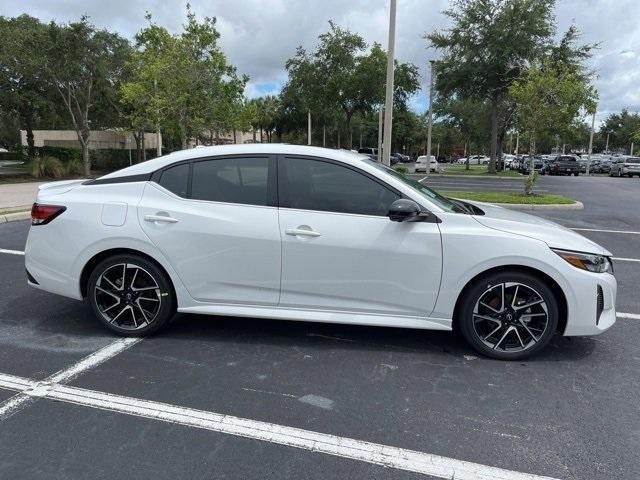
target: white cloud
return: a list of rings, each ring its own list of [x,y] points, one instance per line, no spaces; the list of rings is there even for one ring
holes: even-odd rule
[[[310,49],[315,43],[318,35],[326,30],[330,19],[344,27],[361,34],[369,43],[378,42],[387,47],[388,1],[360,0],[190,0],[192,8],[199,16],[216,16],[221,36],[221,45],[231,62],[238,66],[239,71],[252,77],[246,93],[251,96],[276,92],[285,79],[284,64],[299,44]],[[599,75],[596,84],[600,93],[599,118],[626,107],[633,111],[640,110],[640,29],[637,12],[637,0],[558,0],[556,15],[559,31],[564,31],[573,22],[583,31],[582,41],[601,45],[590,63]],[[98,26],[115,30],[130,38],[145,25],[144,12],[151,12],[156,22],[176,32],[184,19],[185,0],[177,0],[25,0],[18,2],[6,0],[0,4],[0,15],[12,16],[27,13],[45,20],[70,21],[86,13]],[[441,13],[450,3],[445,0],[400,0],[398,4],[396,56],[399,60],[412,62],[419,66],[424,86],[428,60],[434,56],[422,38],[423,34],[446,26],[447,18]],[[426,108],[423,91],[410,102],[416,108]]]

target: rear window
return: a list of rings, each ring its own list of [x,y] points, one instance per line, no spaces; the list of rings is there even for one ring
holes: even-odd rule
[[[193,176],[191,198],[201,200],[257,205],[268,205],[268,157],[243,157],[241,158],[230,158],[200,161],[193,163]]]
[[[627,163],[631,163],[636,164],[640,163],[640,158],[630,158],[626,160]]]
[[[561,156],[556,160],[567,162],[573,162],[577,160],[573,157],[569,156]]]

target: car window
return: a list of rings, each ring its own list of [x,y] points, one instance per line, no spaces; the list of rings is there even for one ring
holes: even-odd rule
[[[280,206],[299,209],[382,216],[387,216],[390,205],[401,196],[371,178],[348,167],[324,161],[293,157],[285,157],[279,169],[279,182]]]
[[[184,163],[165,169],[162,173],[159,182],[160,185],[179,196],[183,197],[187,196],[189,172],[189,163]]]
[[[636,164],[640,163],[640,158],[630,158],[626,160],[626,163],[631,163]]]
[[[193,174],[191,198],[201,200],[257,205],[268,205],[268,157],[243,157],[241,158],[225,158],[201,161],[193,163]]]

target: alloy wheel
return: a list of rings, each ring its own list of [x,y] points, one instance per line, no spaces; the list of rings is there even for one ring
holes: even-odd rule
[[[145,328],[156,320],[161,309],[162,301],[161,289],[154,277],[145,269],[138,265],[127,262],[110,266],[100,274],[95,283],[94,290],[95,303],[100,313],[107,322],[120,328],[133,331]]]
[[[529,286],[518,282],[506,282],[491,286],[479,297],[473,310],[473,331],[483,344],[494,351],[514,353],[526,351],[538,343],[543,337],[549,325],[549,311],[545,300],[536,290]]]

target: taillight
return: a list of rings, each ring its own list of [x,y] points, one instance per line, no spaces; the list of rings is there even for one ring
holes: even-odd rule
[[[31,210],[31,225],[44,225],[50,222],[65,211],[66,207],[63,206],[49,205],[34,203]]]

